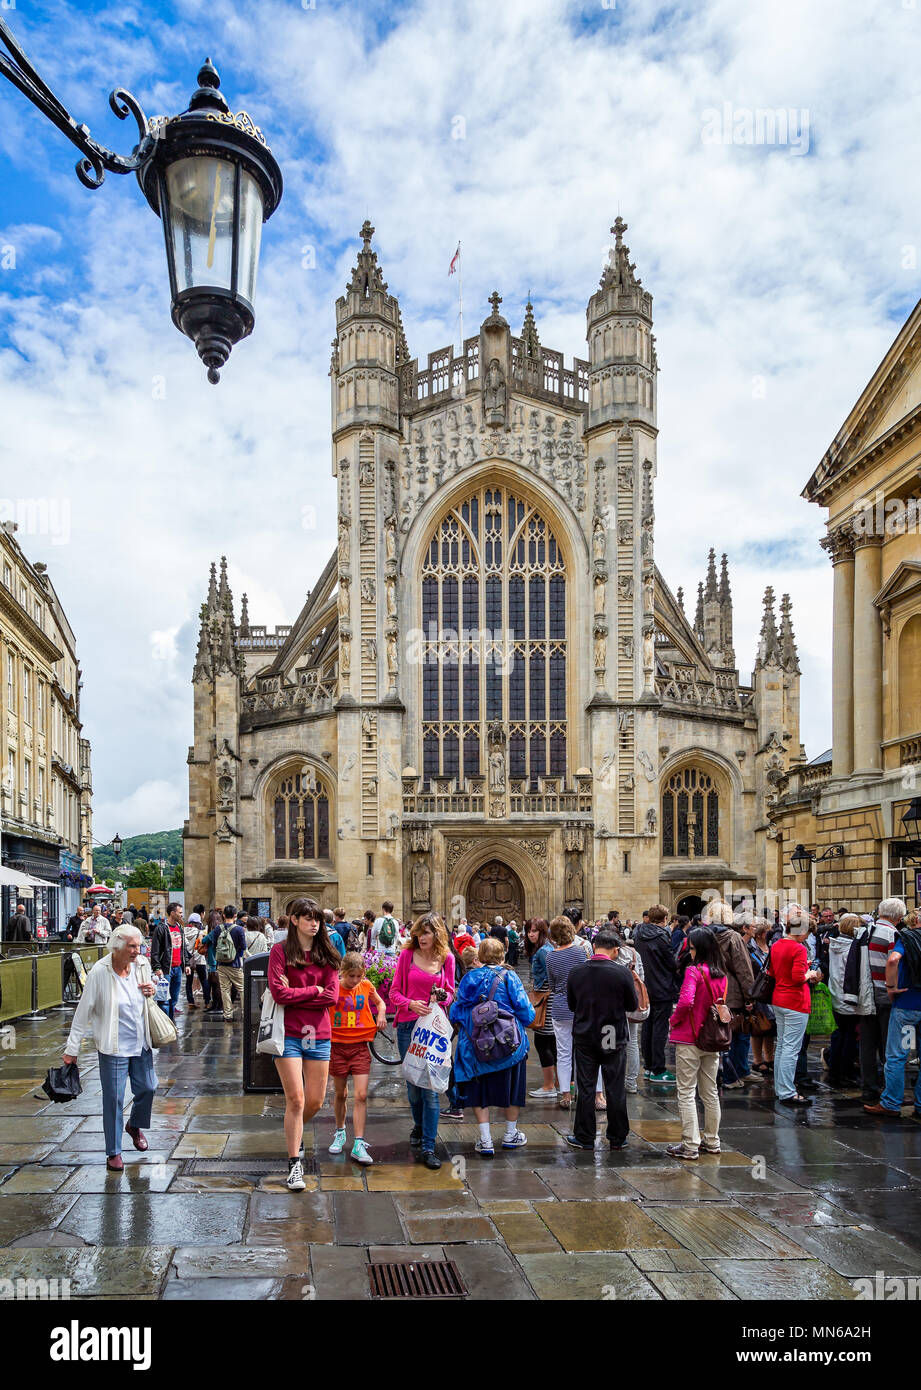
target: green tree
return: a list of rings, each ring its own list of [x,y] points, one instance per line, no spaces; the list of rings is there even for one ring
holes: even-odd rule
[[[173,871],[170,882],[170,889],[181,891],[184,887],[184,883],[183,864],[178,864]]]
[[[132,870],[127,882],[129,888],[137,887],[162,888],[162,878],[160,866],[152,861],[147,861],[135,866]]]

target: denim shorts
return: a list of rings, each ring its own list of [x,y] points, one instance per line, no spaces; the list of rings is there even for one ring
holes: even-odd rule
[[[317,1040],[311,1044],[300,1038],[286,1035],[284,1045],[283,1058],[300,1058],[313,1061],[329,1061],[331,1053],[331,1039]]]

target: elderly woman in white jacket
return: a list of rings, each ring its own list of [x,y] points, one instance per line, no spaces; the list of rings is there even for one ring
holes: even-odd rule
[[[875,1001],[868,954],[865,944],[855,945],[855,933],[861,924],[856,914],[844,914],[838,922],[839,935],[828,938],[829,985],[836,1024],[827,1053],[830,1086],[841,1087],[859,1083],[856,1073],[858,1068],[857,1029],[860,1018],[875,1013]],[[857,952],[858,968],[845,985],[846,968],[852,949]]]
[[[149,964],[140,954],[141,932],[127,923],[114,930],[108,944],[108,953],[90,968],[63,1053],[64,1064],[76,1061],[82,1039],[91,1036],[97,1049],[103,1102],[103,1118],[108,1170],[122,1172],[124,1166],[121,1156],[125,1081],[130,1080],[133,1102],[129,1122],[125,1127],[136,1149],[144,1152],[149,1146],[142,1130],[150,1124],[157,1079],[154,1068],[146,999],[154,994]]]

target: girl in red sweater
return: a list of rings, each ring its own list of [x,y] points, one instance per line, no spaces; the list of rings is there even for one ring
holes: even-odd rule
[[[305,1185],[301,1156],[304,1122],[313,1118],[324,1101],[329,1067],[331,1027],[329,1006],[338,1002],[340,956],[331,943],[319,904],[312,898],[300,898],[291,903],[287,939],[272,946],[268,966],[268,987],[274,999],[285,1007],[285,1043],[283,1056],[275,1060],[286,1098],[285,1125],[289,1170],[286,1184],[291,1191],[304,1191]]]

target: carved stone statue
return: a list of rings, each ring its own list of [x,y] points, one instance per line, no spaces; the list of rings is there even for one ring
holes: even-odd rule
[[[618,576],[618,593],[620,598],[632,598],[634,591],[634,581],[632,575],[627,574]]]
[[[574,903],[582,903],[584,891],[584,876],[579,858],[575,857],[568,863],[566,875],[566,890],[565,895],[568,901]]]
[[[494,747],[489,757],[490,779],[490,791],[503,791],[505,786],[505,755],[499,747]]]
[[[492,358],[488,367],[484,387],[484,408],[486,421],[491,427],[504,426],[506,421],[507,391],[503,372],[498,358]]]
[[[361,598],[364,603],[374,603],[376,596],[376,588],[374,579],[361,579]]]
[[[340,629],[339,640],[339,657],[340,673],[344,678],[348,676],[350,669],[351,647],[351,637],[349,633]]]
[[[396,519],[395,515],[391,513],[385,520],[385,535],[386,559],[389,561],[396,559]]]
[[[594,636],[594,665],[596,673],[603,673],[606,666],[606,635],[602,630],[596,629]]]
[[[594,577],[594,610],[595,614],[600,614],[604,612],[605,604],[605,578],[603,574],[596,573]]]
[[[603,518],[599,515],[596,515],[593,522],[593,535],[592,540],[593,558],[597,561],[603,561],[605,557],[606,547],[606,538]]]
[[[411,884],[413,905],[425,907],[429,905],[430,883],[430,873],[427,863],[422,859],[418,859],[413,865],[411,873]]]
[[[386,655],[388,675],[392,681],[396,676],[398,668],[397,657],[397,636],[395,631],[388,631],[386,637]]]
[[[340,574],[339,581],[338,609],[341,620],[346,620],[349,615],[349,579],[345,576]]]
[[[344,514],[340,514],[339,520],[338,541],[338,556],[340,564],[344,565],[348,565],[350,557],[350,533],[349,518]]]
[[[374,482],[374,464],[367,460],[361,464],[359,475],[359,481],[361,486],[371,486]]]
[[[655,807],[649,807],[646,814],[646,831],[647,835],[655,835],[657,832],[657,813]]]

